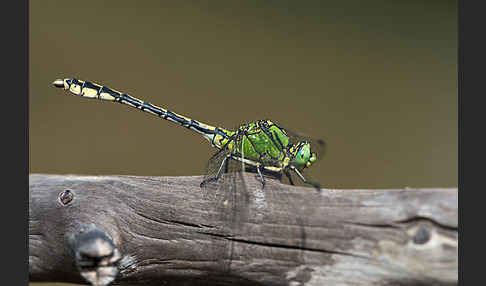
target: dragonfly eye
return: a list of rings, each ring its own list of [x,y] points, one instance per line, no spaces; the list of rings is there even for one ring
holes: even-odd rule
[[[310,146],[308,143],[304,142],[299,142],[298,147],[296,151],[294,163],[302,167],[305,167],[310,158],[311,153],[310,150]]]

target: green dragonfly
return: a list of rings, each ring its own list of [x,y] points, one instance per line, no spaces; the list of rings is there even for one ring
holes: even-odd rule
[[[241,163],[243,169],[254,169],[258,174],[263,188],[265,184],[264,172],[280,176],[284,174],[288,177],[290,184],[294,184],[291,174],[293,171],[304,183],[312,185],[320,191],[320,185],[303,177],[302,171],[315,163],[323,150],[325,144],[323,140],[315,140],[296,135],[269,120],[261,120],[241,125],[234,130],[216,127],[191,119],[126,94],[92,82],[71,78],[58,79],[53,82],[54,87],[63,88],[80,97],[117,102],[128,105],[183,126],[200,134],[219,150],[209,159],[205,177],[201,183],[201,187],[211,182],[218,181],[224,172],[228,170],[229,163],[233,160]]]

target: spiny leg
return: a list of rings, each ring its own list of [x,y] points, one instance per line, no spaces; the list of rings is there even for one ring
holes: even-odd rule
[[[228,163],[229,158],[231,158],[231,156],[229,153],[222,161],[222,162],[218,170],[216,177],[206,179],[201,182],[200,187],[204,187],[204,185],[210,182],[216,181],[220,178],[222,173],[223,167],[224,166],[226,172],[227,172],[228,166],[227,161]]]
[[[305,179],[305,178],[294,166],[290,166],[291,170],[293,170],[300,178],[304,183],[312,185],[315,188],[320,192],[321,191],[320,186],[320,184],[316,182],[312,182]]]

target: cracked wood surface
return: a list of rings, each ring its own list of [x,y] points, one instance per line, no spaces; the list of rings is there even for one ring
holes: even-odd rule
[[[253,174],[245,177],[249,187],[249,201],[248,217],[236,229],[228,226],[226,219],[199,187],[202,177],[155,177],[53,175],[31,174],[29,185],[29,270],[31,282],[39,281],[85,283],[76,270],[67,238],[78,230],[81,224],[93,224],[108,234],[124,256],[119,265],[120,273],[113,284],[144,285],[394,285],[456,285],[458,277],[457,268],[458,261],[457,202],[457,188],[376,190],[343,190],[323,189],[319,195],[313,188],[289,186],[269,179],[263,191]],[[69,189],[75,195],[68,205],[62,205],[58,199],[59,193]]]

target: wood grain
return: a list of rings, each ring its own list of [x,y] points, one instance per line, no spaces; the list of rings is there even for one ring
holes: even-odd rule
[[[264,191],[253,174],[245,176],[248,186],[248,207],[246,215],[232,213],[232,200],[216,200],[219,190],[212,193],[199,187],[202,177],[85,176],[31,174],[29,185],[29,266],[31,282],[41,281],[84,283],[73,265],[73,258],[67,238],[83,224],[94,224],[111,237],[124,256],[120,265],[120,273],[114,284],[144,285],[456,285],[458,278],[458,226],[457,207],[458,193],[456,188],[365,190],[344,190],[322,189],[320,193],[311,188],[290,186],[268,178]],[[68,189],[74,193],[74,200],[63,206],[58,199],[59,193]],[[231,221],[240,221],[235,227]],[[245,197],[237,197],[240,203]]]

